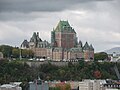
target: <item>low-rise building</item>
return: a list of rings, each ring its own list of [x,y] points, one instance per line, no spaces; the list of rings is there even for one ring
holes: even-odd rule
[[[22,90],[22,88],[17,85],[13,84],[4,84],[0,86],[0,90]]]
[[[81,82],[79,82],[79,90],[105,90],[104,86],[102,84],[104,83],[100,83],[104,81],[101,80],[85,80]]]
[[[110,83],[112,84],[107,83],[109,84],[104,84],[104,88],[105,87],[108,89],[118,89],[116,88],[120,89],[120,84]]]

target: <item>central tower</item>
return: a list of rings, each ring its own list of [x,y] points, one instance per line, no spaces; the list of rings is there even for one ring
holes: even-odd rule
[[[54,31],[51,32],[51,43],[53,47],[67,48],[68,49],[76,46],[77,40],[76,33],[74,29],[72,28],[68,22],[69,21],[59,21],[59,22],[56,28],[52,30]]]

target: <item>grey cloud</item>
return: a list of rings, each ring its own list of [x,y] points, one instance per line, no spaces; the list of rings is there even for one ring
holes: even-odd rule
[[[0,15],[0,21],[12,21],[10,20],[15,21],[32,21],[34,19],[40,18],[44,18],[45,16],[41,13],[26,13],[28,14],[17,12],[10,12],[12,13],[6,12],[1,12]]]
[[[15,21],[23,20],[21,21],[32,20],[38,18],[42,18],[46,16],[45,13],[43,16],[43,13],[49,12],[50,13],[55,12],[59,12],[63,10],[70,10],[79,9],[84,10],[82,9],[96,11],[99,9],[96,10],[96,6],[97,7],[95,2],[99,1],[103,2],[104,1],[114,1],[112,0],[64,0],[66,1],[62,0],[50,0],[52,1],[46,0],[28,0],[30,1],[26,0],[0,0],[0,20],[2,21],[6,21],[10,20]],[[39,15],[34,14],[33,12],[39,12]]]
[[[107,41],[106,44],[116,45],[120,45],[120,42],[118,41]]]
[[[24,12],[25,14],[25,12],[40,11],[50,11],[48,12],[55,11],[61,11],[69,8],[77,4],[81,3],[85,3],[97,1],[112,1],[110,0],[0,0],[0,11],[2,12],[6,12],[4,11],[9,12],[15,11],[20,12]]]

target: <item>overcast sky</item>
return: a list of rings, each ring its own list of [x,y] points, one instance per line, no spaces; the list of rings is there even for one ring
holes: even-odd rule
[[[87,40],[89,44],[93,44],[95,51],[103,51],[117,46],[118,48],[120,45],[120,0],[0,0],[0,45],[2,44],[6,44],[14,46],[20,46],[20,45],[25,38],[29,41],[29,40],[33,33],[38,31],[40,33],[40,37],[42,40],[46,40],[50,42],[52,29],[56,27],[57,23],[61,20],[68,20],[70,24],[75,30],[77,33],[78,39],[82,41],[83,45]]]

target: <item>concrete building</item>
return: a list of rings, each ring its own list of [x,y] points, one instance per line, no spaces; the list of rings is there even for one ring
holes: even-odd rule
[[[51,43],[50,43],[45,40],[44,41],[39,37],[39,33],[38,32],[36,33],[34,32],[32,37],[31,37],[29,42],[26,40],[25,39],[21,45],[22,50],[23,49],[27,49],[28,48],[33,50],[34,52],[35,57],[43,58],[47,58],[48,60],[48,58],[54,61],[59,61],[63,60],[68,61],[77,59],[82,60],[80,59],[90,60],[94,60],[94,49],[92,45],[90,45],[86,42],[84,46],[83,45],[81,41],[78,42],[75,30],[71,27],[68,21],[59,21],[58,26],[57,24],[56,28],[51,31]]]
[[[102,81],[100,80],[85,80],[81,82],[79,82],[79,90],[105,90],[104,86],[102,84],[104,83],[101,84]]]

